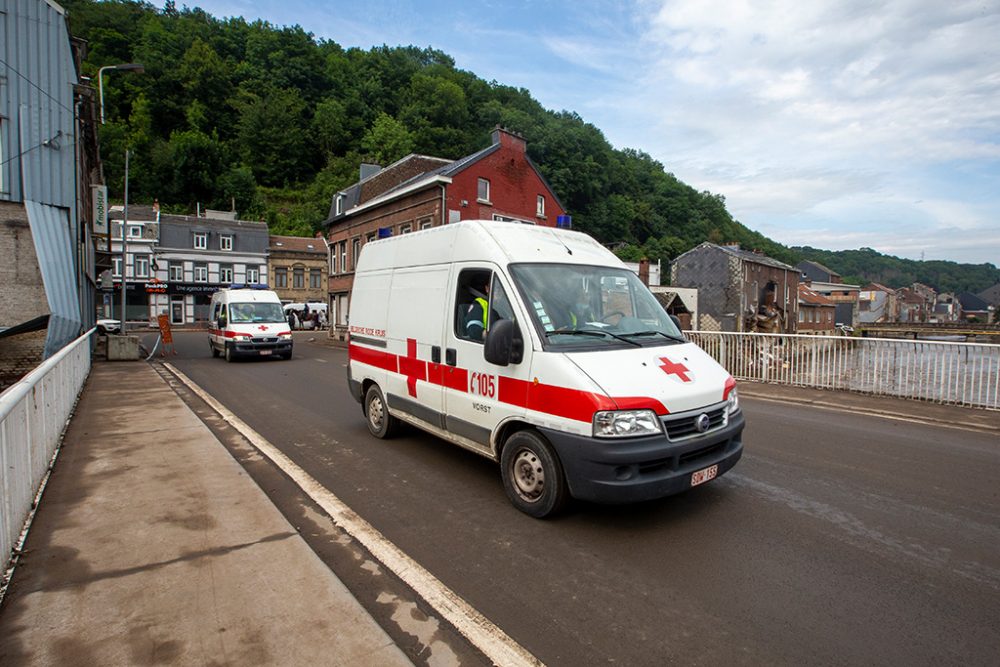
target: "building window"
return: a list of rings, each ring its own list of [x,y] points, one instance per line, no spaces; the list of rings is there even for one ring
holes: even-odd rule
[[[275,268],[275,288],[288,288],[288,283],[287,268]]]
[[[201,232],[203,233],[194,233],[194,249],[198,249],[202,250],[207,249],[207,233]]]
[[[220,265],[219,272],[219,283],[233,283],[233,269],[232,265]]]
[[[337,296],[337,325],[346,326],[348,321],[348,308],[349,306],[347,294],[342,294]]]
[[[233,247],[233,239],[232,235],[220,235],[220,250],[225,251],[232,251]]]
[[[407,234],[412,232],[412,223],[405,223],[399,226],[400,235]]]
[[[343,212],[343,203],[344,197],[342,194],[338,194],[336,198],[335,205],[335,215],[341,215]]]
[[[142,237],[142,226],[129,224],[128,227],[128,237],[131,239],[137,239]]]
[[[321,270],[317,269],[310,269],[309,276],[310,274],[310,289],[321,289],[322,285],[322,274]]]
[[[420,229],[422,230],[431,228],[433,225],[433,218],[424,218],[418,221],[419,230]]]
[[[347,273],[347,245],[345,240],[340,243],[340,261],[341,271]]]
[[[203,283],[208,282],[208,267],[206,263],[199,263],[194,265],[194,281],[196,282]]]
[[[536,202],[536,216],[541,217],[545,217],[545,197],[542,195],[538,195]]]
[[[251,284],[255,284],[259,283],[260,275],[259,269],[255,268],[246,268],[246,281]]]
[[[293,268],[293,289],[304,289],[305,285],[304,280],[304,268]]]
[[[335,276],[338,272],[339,260],[338,248],[335,244],[330,246],[330,274]]]
[[[149,260],[145,257],[137,257],[134,258],[134,277],[145,278],[149,276]]]
[[[183,264],[176,262],[168,262],[168,280],[172,282],[179,282],[183,281]]]
[[[360,252],[361,242],[359,238],[355,238],[352,242],[352,270],[356,268],[358,259]]]
[[[121,277],[122,273],[122,259],[119,255],[118,257],[112,257],[112,277]]]
[[[478,178],[478,186],[477,197],[478,201],[485,203],[490,203],[490,180],[483,178]]]

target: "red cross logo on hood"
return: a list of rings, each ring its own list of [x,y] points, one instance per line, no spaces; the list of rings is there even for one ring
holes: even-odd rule
[[[691,377],[687,374],[690,372],[687,367],[680,363],[676,363],[665,357],[663,357],[659,360],[665,363],[659,367],[668,375],[675,375],[683,382],[691,382]]]
[[[261,325],[258,327],[260,331],[266,331],[267,329],[266,325]]]

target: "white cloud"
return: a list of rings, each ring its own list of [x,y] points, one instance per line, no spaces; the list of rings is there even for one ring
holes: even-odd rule
[[[878,248],[877,242],[891,243],[892,248],[911,248],[923,243],[975,255],[977,245],[983,261],[995,261],[1000,252],[1000,235],[982,235],[1000,222],[1000,7],[973,2],[941,3],[931,0],[887,0],[877,3],[775,0],[771,2],[669,0],[638,5],[646,23],[630,54],[641,58],[644,66],[627,73],[634,95],[605,102],[649,130],[639,145],[696,188],[722,193],[736,218],[769,229],[775,240],[799,244],[804,227],[830,246],[856,242]],[[962,204],[969,193],[956,187],[955,179],[940,178],[941,166],[956,164],[977,175],[976,183],[993,183],[993,193],[979,193],[975,207]],[[909,225],[906,215],[926,229],[918,241],[901,242],[894,234],[879,236],[856,228],[863,220],[870,228]],[[830,222],[828,227],[795,226],[794,216]],[[613,142],[630,135],[605,126]],[[901,203],[921,198],[925,205],[915,210]],[[921,191],[908,189],[920,180]]]

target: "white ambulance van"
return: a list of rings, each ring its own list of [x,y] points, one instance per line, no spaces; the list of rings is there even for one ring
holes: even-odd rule
[[[496,221],[466,221],[366,243],[357,264],[350,307],[348,380],[352,395],[361,402],[370,433],[384,439],[403,421],[500,463],[502,482],[514,506],[539,518],[557,511],[569,497],[605,503],[641,501],[674,494],[712,480],[730,469],[741,458],[744,423],[733,378],[704,351],[687,341],[650,292],[612,253],[584,233]]]
[[[275,292],[262,288],[241,288],[236,286],[219,290],[213,294],[210,302],[209,343],[213,357],[223,356],[228,362],[238,357],[266,357],[273,356],[285,359],[291,359],[293,348],[292,335],[279,298]]]

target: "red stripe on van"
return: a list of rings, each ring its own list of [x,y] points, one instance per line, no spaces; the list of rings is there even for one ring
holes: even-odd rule
[[[356,345],[350,344],[348,349],[349,353],[349,359],[355,361],[376,367],[391,372],[398,372],[397,356],[393,354],[378,350],[374,350]]]
[[[591,422],[595,412],[603,410],[628,409],[649,409],[660,415],[669,414],[662,402],[649,397],[622,397],[610,398],[602,394],[502,376],[498,376],[498,398],[500,402],[535,411],[584,422]],[[406,357],[400,357],[394,354],[350,344],[348,359],[407,376],[410,396],[416,396],[416,381],[420,380],[461,392],[468,393],[468,370],[416,359],[416,342],[412,338],[408,342],[408,353]]]

